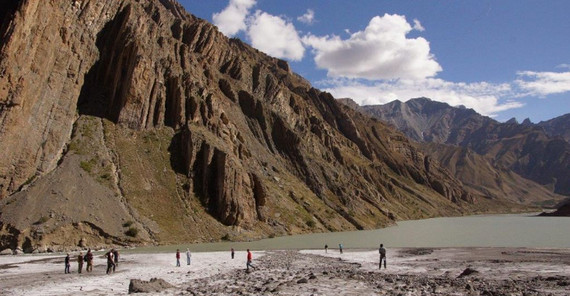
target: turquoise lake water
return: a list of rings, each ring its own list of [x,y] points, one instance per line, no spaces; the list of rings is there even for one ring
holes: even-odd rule
[[[570,217],[537,217],[532,214],[518,214],[516,215],[486,215],[459,217],[439,218],[405,221],[398,222],[396,226],[381,229],[371,230],[297,235],[274,238],[248,242],[231,242],[188,244],[138,248],[128,252],[170,252],[178,248],[182,250],[189,248],[194,251],[219,251],[228,250],[232,247],[237,250],[251,249],[256,250],[287,249],[314,249],[323,248],[326,243],[332,249],[338,248],[338,244],[342,243],[344,248],[377,248],[381,242],[388,247],[524,247],[547,248],[570,248]]]

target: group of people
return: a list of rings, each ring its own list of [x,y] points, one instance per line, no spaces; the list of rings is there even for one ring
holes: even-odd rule
[[[86,271],[91,272],[93,268],[93,259],[94,257],[90,248],[84,256],[81,251],[77,257],[78,267],[78,273],[82,273],[84,262],[87,264]],[[115,249],[111,249],[104,255],[107,259],[107,266],[106,275],[112,272],[114,273],[119,263],[119,252]],[[379,251],[380,256],[379,265],[380,270],[382,266],[382,262],[384,263],[384,267],[386,270],[386,251],[382,244],[380,244]],[[249,249],[247,249],[247,253],[246,270],[255,269],[255,267],[252,263],[253,256]],[[65,272],[66,274],[70,273],[70,255],[68,252],[65,261]],[[179,249],[176,250],[176,266],[180,268],[180,262],[181,254]],[[189,247],[186,252],[187,261],[187,265],[191,265],[191,252]],[[235,258],[235,252],[234,248],[231,248],[231,259]],[[339,250],[342,255],[343,252],[343,245],[339,243]],[[328,244],[325,244],[325,253],[328,253]]]
[[[383,246],[383,244],[380,244],[379,251],[380,258],[379,263],[379,268],[381,269],[382,265],[382,261],[384,263],[384,267],[386,270],[386,250]],[[339,244],[339,250],[340,254],[343,254],[343,245],[341,244]],[[324,249],[325,249],[325,253],[328,253],[328,244],[325,244]],[[232,257],[233,259],[233,254]]]
[[[82,273],[83,267],[86,263],[86,269],[85,267],[86,272],[92,272],[93,268],[93,261],[94,257],[90,248],[85,255],[81,252],[77,255],[78,273]],[[117,265],[119,261],[119,252],[112,248],[109,252],[105,253],[107,260],[107,269],[106,273],[108,274],[115,271]],[[70,269],[71,265],[71,258],[69,253],[67,253],[64,261],[65,265],[65,274],[71,273]]]
[[[253,256],[249,249],[247,249],[247,255],[246,270],[250,271],[249,270],[250,268],[255,269],[255,267],[252,263]],[[180,267],[181,266],[180,261],[181,256],[180,249],[177,249],[176,254],[176,267]],[[187,265],[191,265],[191,253],[189,248],[188,248],[186,253],[187,259]],[[231,248],[230,253],[231,251],[231,259],[235,259],[235,252],[234,248]]]
[[[176,266],[179,267],[180,267],[180,257],[181,259],[180,251],[181,250],[177,249],[176,254]],[[186,256],[187,258],[187,265],[191,265],[191,252],[189,248],[187,248]]]

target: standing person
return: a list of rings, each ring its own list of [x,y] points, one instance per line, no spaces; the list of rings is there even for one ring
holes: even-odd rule
[[[85,260],[87,261],[87,265],[86,270],[87,272],[91,272],[93,267],[93,255],[90,249],[88,249],[88,251],[86,255],[85,256]]]
[[[234,259],[235,253],[234,248],[231,248],[231,259]]]
[[[118,266],[119,262],[119,254],[118,250],[115,250],[114,248],[113,253],[114,259],[114,263],[113,272],[115,272],[115,268]]]
[[[341,244],[339,244],[339,248],[340,254],[343,254],[343,245]]]
[[[328,244],[325,244],[324,249],[325,249],[325,253],[328,253]]]
[[[176,254],[176,266],[179,267],[180,267],[180,251],[181,250],[177,249]]]
[[[386,251],[382,244],[380,244],[379,252],[380,256],[379,265],[379,269],[381,269],[382,265],[382,260],[384,263],[384,267],[386,270]]]
[[[250,266],[251,268],[255,268],[252,264],[252,254],[248,248],[247,251],[247,257],[246,270],[249,271]]]
[[[65,274],[71,273],[70,272],[70,256],[68,252],[67,255],[65,258]]]
[[[78,273],[82,273],[82,271],[84,259],[82,252],[80,252],[77,258],[78,266]]]
[[[187,265],[190,265],[191,263],[191,253],[188,247],[187,250],[186,254],[187,258]]]
[[[104,255],[107,257],[107,267],[106,274],[110,274],[112,270],[114,272],[115,265],[113,256],[114,258],[113,251],[114,251],[113,249],[111,250]]]

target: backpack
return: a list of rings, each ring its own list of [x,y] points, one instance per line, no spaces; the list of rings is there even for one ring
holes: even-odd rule
[[[86,263],[88,260],[88,258],[87,253],[86,256],[85,254],[83,258]]]

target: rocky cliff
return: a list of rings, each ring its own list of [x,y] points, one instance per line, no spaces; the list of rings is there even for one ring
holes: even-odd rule
[[[469,149],[489,160],[496,169],[503,171],[507,169],[527,179],[531,180],[544,186],[554,193],[565,195],[570,195],[570,162],[570,144],[561,137],[552,137],[548,135],[543,127],[532,124],[527,121],[520,124],[513,120],[505,123],[501,123],[477,113],[471,109],[452,107],[447,104],[433,101],[426,98],[411,99],[404,103],[397,101],[388,104],[375,106],[362,106],[360,110],[393,125],[412,139],[419,142],[428,142],[458,146]],[[563,125],[564,120],[556,121]]]
[[[465,191],[459,182],[394,129],[337,103],[331,95],[313,88],[302,78],[292,73],[287,63],[261,53],[238,40],[226,38],[212,25],[187,13],[176,2],[167,0],[46,1],[12,0],[1,8],[2,18],[0,56],[0,152],[0,247],[22,248],[26,251],[76,245],[192,242],[224,239],[239,240],[286,234],[373,228],[387,225],[396,220],[467,213],[487,210],[494,205]]]

